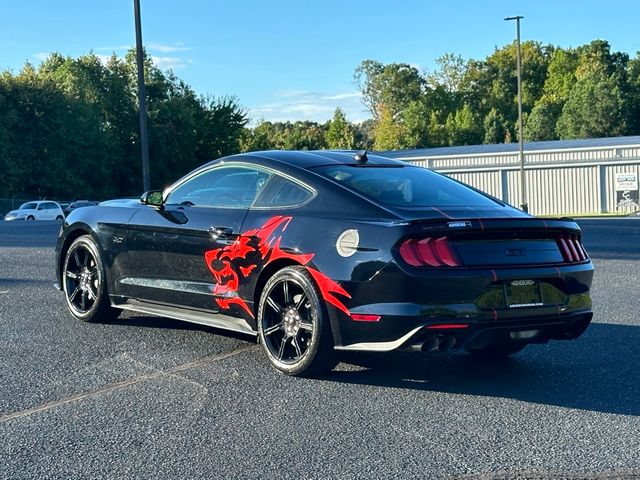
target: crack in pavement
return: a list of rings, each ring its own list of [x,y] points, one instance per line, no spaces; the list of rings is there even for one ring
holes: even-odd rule
[[[257,345],[252,345],[229,352],[205,357],[172,367],[168,369],[155,371],[151,373],[140,375],[117,382],[112,383],[96,389],[49,402],[23,410],[0,416],[0,424],[14,419],[21,418],[67,404],[120,389],[165,376],[174,376],[178,373],[195,367],[204,365],[226,359],[251,350],[259,348]]]

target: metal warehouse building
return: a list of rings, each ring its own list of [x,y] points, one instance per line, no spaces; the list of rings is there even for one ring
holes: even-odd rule
[[[525,143],[525,173],[529,211],[535,215],[614,213],[628,213],[638,210],[638,178],[640,174],[640,136],[534,142]],[[518,205],[520,200],[520,168],[518,144],[504,144],[449,147],[385,152],[384,155],[435,170],[482,190],[513,205]]]

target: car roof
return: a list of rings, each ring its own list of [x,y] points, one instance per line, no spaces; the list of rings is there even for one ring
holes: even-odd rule
[[[307,169],[320,166],[343,165],[362,165],[362,163],[354,158],[355,155],[363,152],[344,150],[315,150],[311,151],[264,151],[250,152],[227,157],[221,160],[231,160],[252,159],[256,161],[265,160],[282,163],[301,168]],[[388,158],[373,154],[367,153],[367,165],[408,165],[405,162]]]

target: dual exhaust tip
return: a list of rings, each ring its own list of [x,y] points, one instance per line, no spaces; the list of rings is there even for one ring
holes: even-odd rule
[[[452,349],[456,343],[455,337],[451,336],[434,336],[426,338],[426,339],[412,344],[407,347],[407,350],[415,352],[428,352],[439,351],[444,352]]]

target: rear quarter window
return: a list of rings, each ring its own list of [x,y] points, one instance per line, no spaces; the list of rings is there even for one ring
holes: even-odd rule
[[[314,196],[314,192],[310,189],[279,175],[275,175],[268,183],[263,191],[256,201],[253,206],[258,208],[281,207],[294,207],[302,205],[310,200]]]

